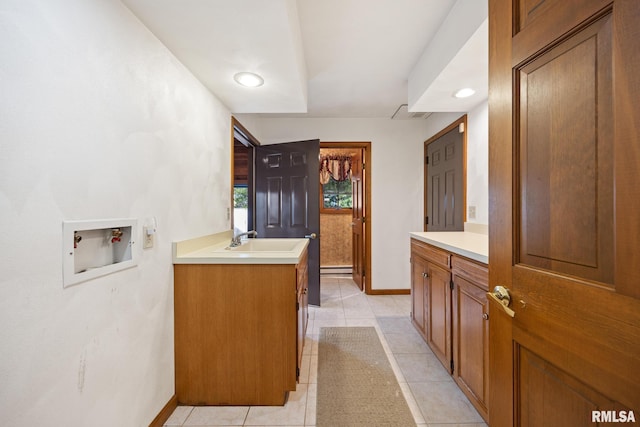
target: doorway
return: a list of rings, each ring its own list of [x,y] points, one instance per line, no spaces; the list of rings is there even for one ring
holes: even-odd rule
[[[370,262],[370,238],[371,234],[370,225],[371,170],[370,166],[371,142],[320,142],[320,182],[320,228],[321,274],[338,274],[350,276],[363,292],[371,293]]]
[[[235,235],[248,230],[256,230],[260,238],[309,238],[308,258],[309,268],[309,304],[320,305],[320,278],[319,217],[319,180],[318,173],[319,151],[319,139],[263,145],[236,119],[232,116],[231,192],[234,214],[231,220],[231,226]]]

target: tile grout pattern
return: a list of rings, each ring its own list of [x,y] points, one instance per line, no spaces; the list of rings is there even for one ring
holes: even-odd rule
[[[274,407],[259,406],[229,407],[203,407],[179,406],[165,423],[165,427],[262,426],[280,426],[303,427],[316,425],[317,359],[320,328],[330,326],[373,326],[377,331],[417,425],[421,427],[487,427],[483,420],[411,324],[410,319],[411,295],[366,295],[359,290],[350,276],[322,276],[321,280],[321,307],[309,306],[309,322],[303,352],[300,378],[296,391],[290,393],[286,405]]]

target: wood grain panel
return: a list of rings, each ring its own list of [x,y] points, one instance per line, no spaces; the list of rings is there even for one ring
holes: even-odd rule
[[[615,189],[615,228],[616,254],[624,254],[624,261],[615,262],[616,292],[635,298],[640,300],[640,283],[638,279],[638,266],[640,266],[640,251],[637,246],[640,239],[640,223],[637,212],[640,211],[640,140],[640,109],[638,101],[640,97],[640,17],[640,4],[637,0],[617,1],[613,13],[613,20],[617,23],[613,31],[613,53],[616,85],[613,93],[615,117],[614,175]]]
[[[613,205],[611,70],[611,33],[610,16],[598,21],[516,71],[519,80],[518,127],[520,163],[520,262],[530,265],[605,283],[613,283],[613,248],[612,229]]]
[[[513,262],[514,247],[512,234],[514,219],[512,194],[514,190],[512,173],[513,163],[513,107],[512,96],[513,92],[512,71],[512,37],[515,32],[514,23],[516,11],[512,9],[517,2],[506,0],[489,0],[489,172],[489,252],[491,256],[489,274],[491,288],[497,285],[511,287],[511,266]],[[513,392],[512,323],[511,319],[494,300],[489,300],[489,376],[489,424],[493,427],[514,427],[513,405]]]
[[[302,357],[308,321],[308,252],[306,251],[296,267],[296,276],[297,274],[296,284],[298,304],[297,307],[298,312],[297,331],[297,366],[302,367]],[[297,371],[299,377],[299,368]]]
[[[459,256],[452,256],[451,261],[453,274],[459,277],[463,277],[472,282],[477,286],[486,291],[489,291],[488,279],[489,271],[487,265],[478,263]]]
[[[248,185],[249,169],[248,167],[249,163],[249,149],[240,143],[236,142],[233,149],[234,153],[233,158],[233,170],[234,176],[233,185]]]
[[[416,253],[426,259],[432,262],[440,265],[448,269],[450,266],[451,255],[447,252],[425,243],[421,241],[415,239],[411,239],[411,251]]]
[[[540,15],[549,8],[552,7],[555,2],[554,0],[520,0],[515,2],[517,10],[515,14],[516,18],[516,26],[517,32],[525,27],[538,16]]]
[[[436,356],[447,370],[451,373],[451,335],[452,331],[451,326],[451,291],[450,287],[451,275],[449,271],[437,266],[429,263],[428,268],[429,279],[426,294],[427,338],[427,342]]]
[[[535,56],[542,52],[541,46],[552,46],[562,41],[611,11],[611,0],[546,0],[542,1],[534,0],[521,0],[513,2],[519,7],[519,12],[514,10],[514,31],[511,63],[514,67]]]
[[[423,274],[428,271],[428,262],[419,256],[412,254],[411,261],[411,287],[412,303],[412,322],[426,340],[427,338],[427,334],[425,329],[426,323],[426,314],[425,310],[426,306],[426,280]]]
[[[517,379],[517,389],[518,399],[521,403],[517,416],[521,421],[522,427],[531,427],[543,425],[557,426],[578,427],[593,425],[591,417],[592,411],[599,410],[621,410],[625,408],[611,401],[582,382],[560,370],[524,347],[518,346],[515,353],[519,363],[519,375]],[[557,410],[559,402],[563,402],[563,410]],[[538,393],[542,389],[545,393]]]
[[[454,274],[453,309],[453,343],[454,379],[486,421],[488,418],[489,378],[489,323],[483,316],[488,313],[486,291],[465,279]]]
[[[588,378],[592,387],[609,396],[615,396],[622,403],[634,408],[640,408],[640,395],[636,392],[640,383],[639,355],[640,351],[640,314],[637,301],[631,298],[621,298],[611,290],[575,279],[567,282],[563,276],[522,266],[515,266],[512,279],[518,284],[518,294],[512,293],[518,327],[513,330],[514,340],[531,349],[544,349],[544,358],[558,368],[578,378]],[[531,326],[535,326],[535,334],[530,333]]]
[[[246,265],[174,265],[176,395],[180,404],[197,405],[284,405],[286,392],[296,388],[296,273],[294,265],[255,265],[248,269]]]

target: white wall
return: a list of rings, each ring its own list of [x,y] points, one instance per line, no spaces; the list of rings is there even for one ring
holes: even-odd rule
[[[173,285],[170,242],[229,229],[226,210],[230,205],[230,112],[195,79],[119,1],[53,0],[3,0],[0,8],[0,216],[1,231],[0,264],[0,420],[1,426],[147,426],[174,393],[173,320]],[[140,251],[139,266],[64,289],[62,285],[62,220],[129,217],[141,219],[155,215],[159,227],[154,248]]]
[[[467,119],[467,197],[467,206],[476,206],[476,219],[466,219],[471,223],[488,224],[488,114],[488,102],[484,101],[472,110],[468,112]]]

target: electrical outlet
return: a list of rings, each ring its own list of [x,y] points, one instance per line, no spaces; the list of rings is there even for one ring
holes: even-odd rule
[[[469,206],[468,209],[468,219],[476,219],[476,207],[474,206]]]
[[[143,249],[152,248],[154,244],[154,234],[149,234],[147,230],[148,230],[148,227],[143,227]]]

